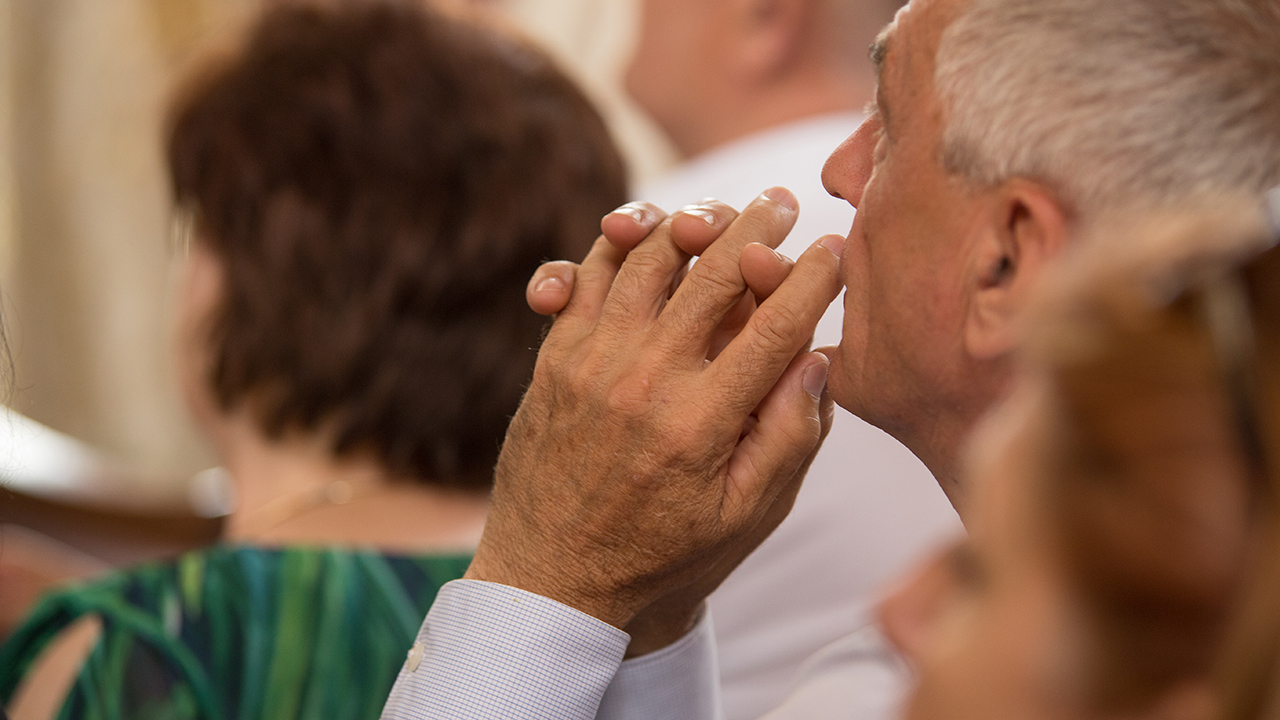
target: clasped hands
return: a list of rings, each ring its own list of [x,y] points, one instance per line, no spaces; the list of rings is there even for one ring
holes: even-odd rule
[[[824,236],[792,264],[773,251],[794,225],[799,205],[787,190],[774,187],[739,213],[712,200],[667,217],[653,205],[630,204],[604,218],[602,235],[580,266],[549,262],[530,283],[530,303],[538,311],[558,314],[541,348],[530,388],[512,421],[496,469],[491,512],[467,578],[507,584],[549,597],[630,632],[630,654],[642,654],[675,640],[689,628],[704,598],[778,525],[790,509],[806,469],[831,424],[832,404],[825,390],[827,357],[807,349],[818,320],[841,288],[837,266],[844,238]]]

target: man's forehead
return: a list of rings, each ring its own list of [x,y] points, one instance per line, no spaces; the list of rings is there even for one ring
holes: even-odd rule
[[[901,56],[909,50],[919,51],[925,49],[921,45],[934,45],[944,29],[949,25],[972,4],[972,0],[913,0],[899,9],[893,21],[883,29],[871,46],[871,60],[880,75],[891,56]]]
[[[946,28],[972,5],[973,0],[913,0],[900,9],[894,19],[880,34],[871,46],[870,58],[875,68],[879,88],[882,94],[886,87],[907,84],[890,94],[916,93],[931,85],[931,75],[937,47]]]

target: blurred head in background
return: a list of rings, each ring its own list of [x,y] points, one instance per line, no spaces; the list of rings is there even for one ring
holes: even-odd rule
[[[975,495],[967,523],[971,535],[883,604],[881,621],[920,674],[908,717],[934,720],[970,718],[1257,718],[1280,684],[1274,672],[1280,629],[1280,505],[1280,355],[1280,251],[1274,249],[1277,229],[1262,222],[1255,203],[1224,201],[1193,212],[1115,224],[1098,243],[1052,274],[1029,315],[1029,333],[1012,394],[981,426],[971,447],[968,471]],[[1128,249],[1115,251],[1111,233],[1123,234]]]
[[[872,98],[875,83],[866,49],[880,29],[891,20],[901,0],[642,0],[639,40],[625,77],[627,91],[671,137],[680,152],[689,157],[747,134],[801,118],[840,110],[859,109]]]
[[[523,303],[524,286],[538,264],[548,258],[580,259],[595,239],[600,217],[626,199],[624,168],[601,118],[580,92],[543,54],[514,37],[405,3],[355,3],[318,6],[289,4],[268,13],[237,55],[207,67],[180,93],[172,109],[167,155],[175,201],[194,220],[187,271],[180,297],[178,340],[188,399],[237,481],[273,449],[295,448],[315,460],[364,464],[380,476],[484,492],[503,437],[533,367],[542,323]]]

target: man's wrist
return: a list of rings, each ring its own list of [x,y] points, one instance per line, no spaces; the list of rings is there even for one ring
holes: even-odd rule
[[[666,603],[659,601],[639,613],[622,629],[632,637],[624,657],[629,659],[653,653],[669,646],[688,634],[700,621],[705,611],[705,604],[701,601],[691,605],[680,603]]]
[[[633,605],[622,600],[617,593],[587,587],[587,581],[570,582],[571,576],[566,572],[538,571],[526,563],[508,563],[482,547],[477,553],[463,579],[501,584],[544,597],[572,608],[624,631],[637,615]]]

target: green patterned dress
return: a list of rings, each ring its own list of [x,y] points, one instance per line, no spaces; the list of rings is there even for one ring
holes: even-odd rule
[[[471,556],[395,556],[333,548],[264,549],[245,546],[217,546],[185,555],[175,561],[143,565],[47,595],[0,651],[0,699],[7,704],[23,674],[51,640],[78,618],[97,614],[103,621],[103,636],[85,665],[59,716],[64,720],[152,720],[190,718],[217,720],[373,720],[378,717],[397,673],[440,586],[463,575]]]

